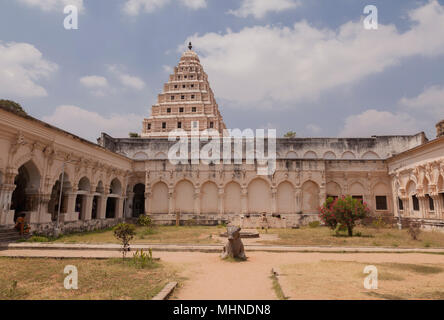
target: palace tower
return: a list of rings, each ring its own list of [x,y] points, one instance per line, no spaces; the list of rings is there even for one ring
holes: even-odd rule
[[[221,135],[226,127],[224,123],[208,81],[208,76],[204,71],[197,54],[193,50],[190,42],[187,51],[183,53],[178,65],[174,69],[174,73],[169,77],[169,81],[164,85],[163,92],[159,94],[157,103],[152,108],[150,117],[143,120],[142,137],[159,138],[167,138],[170,131],[177,129],[182,129],[189,133],[193,130],[199,130],[212,129],[217,130]]]

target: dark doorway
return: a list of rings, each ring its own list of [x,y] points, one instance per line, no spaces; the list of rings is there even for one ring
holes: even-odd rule
[[[98,202],[99,198],[98,196],[94,196],[93,198],[92,207],[92,212],[91,219],[97,219],[98,207]]]
[[[106,209],[106,218],[115,218],[116,206],[116,201],[117,199],[113,197],[109,197],[107,200]]]
[[[133,205],[133,217],[137,217],[140,215],[145,213],[145,185],[143,184],[138,184],[134,186],[133,190],[134,194]]]

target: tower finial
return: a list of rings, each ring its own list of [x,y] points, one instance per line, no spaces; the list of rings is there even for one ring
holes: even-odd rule
[[[190,41],[188,46],[189,50],[192,50],[192,44]]]

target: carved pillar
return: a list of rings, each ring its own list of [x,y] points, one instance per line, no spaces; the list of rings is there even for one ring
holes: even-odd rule
[[[107,193],[105,193],[100,196],[99,197],[98,202],[98,206],[97,210],[98,214],[97,218],[100,219],[106,219],[106,207],[107,197]]]
[[[7,184],[5,184],[0,187],[0,225],[10,225],[14,224],[14,212],[15,211],[11,210],[10,211],[12,194],[15,188],[15,185]]]
[[[75,205],[77,194],[76,192],[71,192],[67,194],[67,202],[66,213],[70,213],[68,214],[75,212]]]
[[[134,204],[134,197],[135,193],[133,192],[128,192],[127,194],[127,198],[125,211],[126,213],[126,217],[131,217],[133,216]]]
[[[144,200],[149,202],[147,206],[145,201],[145,210],[146,214],[152,214],[152,206],[153,196],[152,192],[149,192],[145,194],[146,199]]]
[[[92,214],[92,208],[94,195],[92,194],[86,194],[88,195],[84,195],[82,201],[83,202],[82,207],[81,219],[86,221],[91,220]]]
[[[295,188],[295,194],[294,198],[295,204],[295,213],[299,213],[302,212],[302,206],[301,202],[302,190],[300,186],[299,186]]]
[[[116,207],[115,218],[120,219],[122,219],[124,214],[123,210],[124,206],[124,203],[125,197],[121,196],[121,197],[116,198]]]
[[[223,187],[218,189],[218,209],[219,215],[224,215],[224,191]]]
[[[272,214],[277,212],[277,189],[274,185],[271,189],[271,193],[272,197],[271,202],[271,208]]]
[[[418,199],[420,208],[419,213],[419,217],[422,218],[427,218],[428,214],[428,200],[426,196],[424,195],[418,195],[417,197]]]
[[[319,206],[322,207],[326,199],[326,189],[325,185],[323,185],[320,187],[319,198]]]
[[[199,215],[200,213],[200,188],[195,188],[194,195],[194,214]]]
[[[168,213],[170,214],[174,214],[175,208],[175,202],[174,204],[175,196],[174,189],[170,188],[168,194]]]
[[[440,200],[440,196],[438,193],[436,194],[431,195],[432,200],[433,198],[434,203],[435,213],[436,219],[442,219],[442,210],[443,210],[441,201]]]
[[[148,191],[144,193],[144,209],[145,213],[148,213],[148,211],[150,212],[151,210],[149,209],[151,204],[151,199],[152,195],[151,192]]]
[[[241,213],[244,214],[248,213],[248,191],[247,187],[243,186],[241,188]]]

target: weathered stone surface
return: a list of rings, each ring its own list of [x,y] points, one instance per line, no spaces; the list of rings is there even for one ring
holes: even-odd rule
[[[228,257],[245,260],[247,258],[246,257],[243,244],[240,237],[240,232],[241,228],[236,226],[228,226],[227,228],[228,240],[222,251],[221,258],[224,259]]]

